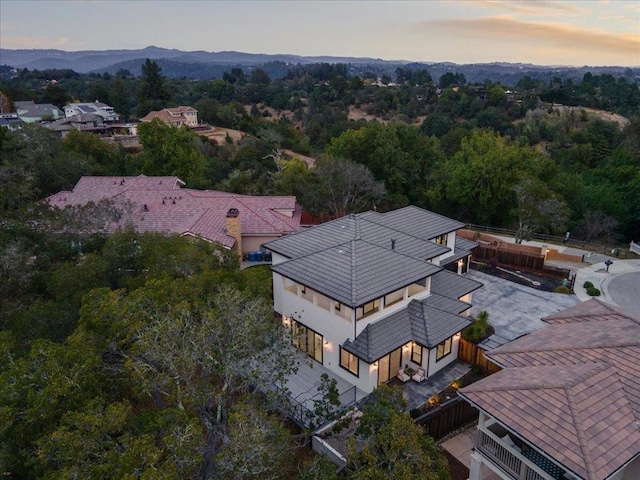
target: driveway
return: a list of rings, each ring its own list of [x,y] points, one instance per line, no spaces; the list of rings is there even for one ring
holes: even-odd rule
[[[522,335],[541,328],[547,325],[539,319],[575,305],[581,301],[573,294],[562,294],[542,291],[479,272],[474,270],[470,270],[467,277],[481,282],[485,285],[473,293],[471,314],[475,315],[485,309],[489,314],[489,322],[495,329],[495,334],[510,340],[514,339]]]

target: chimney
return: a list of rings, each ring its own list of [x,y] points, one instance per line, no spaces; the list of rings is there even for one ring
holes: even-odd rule
[[[226,226],[227,234],[233,237],[236,241],[233,250],[237,252],[242,258],[242,241],[241,228],[239,216],[239,210],[236,208],[232,208],[228,210],[226,217]]]
[[[391,249],[394,250],[395,250],[396,240],[397,239],[393,238],[391,240]]]

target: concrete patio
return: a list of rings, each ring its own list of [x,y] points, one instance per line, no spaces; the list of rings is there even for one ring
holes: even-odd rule
[[[404,383],[397,379],[392,380],[391,384],[401,386],[403,390],[403,397],[407,402],[408,410],[417,408],[424,404],[429,398],[443,390],[455,380],[460,378],[470,371],[470,365],[457,360],[421,382],[417,382],[410,380]]]
[[[299,364],[297,373],[288,377],[286,385],[290,392],[290,397],[298,404],[311,411],[314,409],[314,400],[320,400],[322,395],[318,388],[322,383],[322,375],[326,374],[330,380],[334,378],[340,397],[341,404],[345,406],[363,399],[367,394],[335,374],[319,363],[309,358],[307,355],[297,352]]]
[[[464,465],[468,469],[470,465],[470,456],[476,443],[477,428],[475,425],[452,437],[446,440],[439,445]],[[483,480],[500,480],[500,477],[488,468],[483,465]]]

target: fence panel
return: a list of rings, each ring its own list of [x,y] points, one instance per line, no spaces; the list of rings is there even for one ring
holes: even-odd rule
[[[416,423],[425,429],[425,433],[438,440],[455,430],[478,418],[479,414],[478,410],[459,397],[455,397],[439,406],[435,409],[415,419]]]
[[[459,342],[458,358],[467,363],[477,366],[490,373],[494,373],[502,369],[501,368],[486,358],[483,350],[473,343],[472,343],[461,338]]]

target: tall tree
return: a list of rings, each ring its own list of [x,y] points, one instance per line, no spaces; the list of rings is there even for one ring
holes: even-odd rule
[[[406,411],[406,405],[400,389],[381,385],[372,394],[372,399],[365,404],[360,422],[355,435],[349,439],[349,450],[346,470],[349,480],[392,480],[396,479],[411,480],[446,480],[450,478],[448,462],[438,449],[433,439],[424,433],[423,429],[414,422]]]
[[[383,198],[385,190],[382,184],[377,182],[366,166],[329,156],[322,156],[316,160],[315,168],[311,171],[313,190],[304,196],[302,200],[310,211],[317,214],[328,213],[336,217],[349,213],[353,213],[372,208]]]
[[[165,84],[165,78],[161,73],[161,67],[154,61],[147,59],[142,66],[141,71],[142,76],[138,96],[138,105],[136,108],[136,112],[140,117],[152,110],[158,110],[165,107],[167,102],[170,98],[169,92]]]

